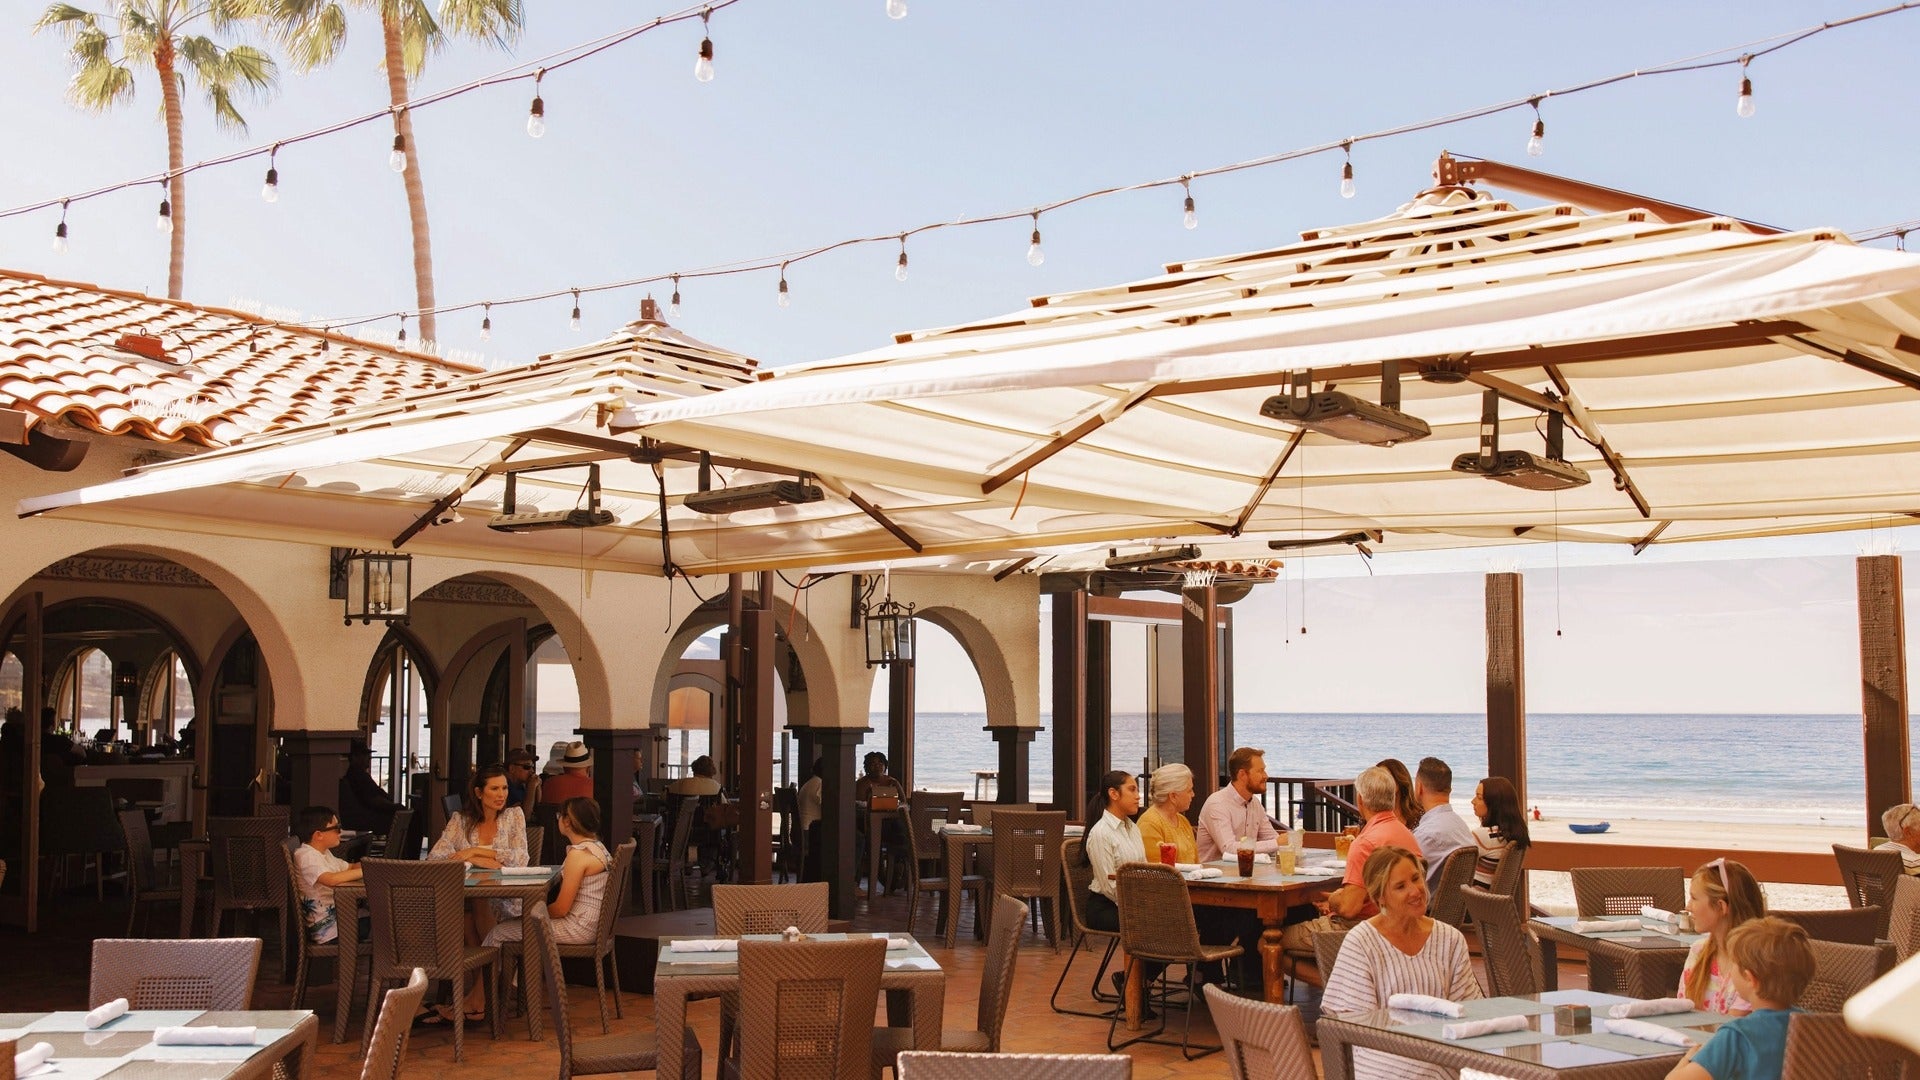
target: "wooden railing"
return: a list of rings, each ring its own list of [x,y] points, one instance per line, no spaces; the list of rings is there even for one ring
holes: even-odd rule
[[[1354,801],[1353,781],[1348,780],[1301,777],[1270,777],[1268,781],[1271,796],[1268,805],[1276,813],[1296,827],[1315,832],[1338,832],[1346,826],[1365,821]]]

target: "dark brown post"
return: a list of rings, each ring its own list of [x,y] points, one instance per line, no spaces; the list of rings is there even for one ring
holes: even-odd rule
[[[774,670],[775,631],[778,619],[771,607],[771,573],[762,573],[757,604],[743,611],[738,633],[741,669],[737,765],[742,803],[740,884],[766,884],[772,882],[772,744],[775,727],[774,699],[777,692]]]
[[[1217,787],[1219,774],[1220,661],[1217,593],[1213,584],[1183,590],[1181,594],[1181,625],[1184,737],[1184,762],[1194,775],[1195,802],[1205,799]]]
[[[582,729],[578,731],[581,741],[594,755],[591,775],[595,800],[602,809],[602,840],[616,847],[633,836],[632,822],[634,810],[633,781],[636,775],[632,757],[636,751],[644,753],[652,741],[652,728],[614,730],[606,729]]]
[[[889,762],[889,773],[899,781],[903,790],[912,790],[915,713],[916,669],[914,661],[896,661],[887,666],[888,690],[888,728],[887,751]]]
[[[820,847],[820,865],[822,876],[829,884],[829,912],[833,918],[850,919],[854,916],[857,888],[857,872],[854,795],[856,778],[855,756],[868,728],[812,728],[815,747],[823,762],[822,809]]]
[[[1517,573],[1491,573],[1486,578],[1485,607],[1487,646],[1486,662],[1488,775],[1505,777],[1513,783],[1523,810],[1528,806],[1525,770],[1526,765],[1523,606],[1522,576]]]
[[[1002,803],[1024,803],[1028,801],[1030,762],[1030,745],[1037,733],[1037,729],[1028,727],[988,727],[986,729],[998,745],[998,776],[996,786],[996,801]]]
[[[297,730],[280,733],[282,752],[291,758],[289,804],[294,812],[311,805],[329,806],[338,811],[340,804],[340,784],[346,774],[348,749],[361,738],[358,732]]]
[[[1912,801],[1909,767],[1910,742],[1905,659],[1901,558],[1895,554],[1858,557],[1856,564],[1859,616],[1867,829],[1869,837],[1881,834],[1881,815],[1891,806]]]
[[[1088,655],[1086,591],[1078,590],[1051,596],[1053,643],[1052,685],[1053,763],[1054,804],[1072,817],[1082,814],[1090,799],[1083,762],[1087,715]]]
[[[1100,780],[1113,766],[1111,723],[1112,697],[1112,623],[1103,619],[1089,619],[1085,623],[1087,665],[1085,669],[1085,711],[1083,721],[1083,744],[1081,755],[1085,772],[1085,783],[1081,806],[1073,808],[1083,814],[1090,796],[1101,793]]]

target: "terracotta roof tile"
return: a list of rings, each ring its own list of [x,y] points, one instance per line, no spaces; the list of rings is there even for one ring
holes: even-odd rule
[[[104,434],[137,436],[165,442],[186,441],[218,447],[249,436],[329,419],[341,408],[432,390],[479,371],[475,368],[321,332],[278,327],[253,315],[0,270],[0,407],[25,411],[31,424],[58,418]],[[119,346],[127,333],[159,336],[166,351],[165,359],[150,359]]]

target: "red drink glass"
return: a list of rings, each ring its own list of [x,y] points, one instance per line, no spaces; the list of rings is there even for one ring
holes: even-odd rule
[[[1239,876],[1245,878],[1253,876],[1255,852],[1251,847],[1244,847],[1237,850]]]
[[[1176,865],[1178,852],[1177,846],[1174,842],[1161,841],[1158,846],[1159,862],[1170,867]]]

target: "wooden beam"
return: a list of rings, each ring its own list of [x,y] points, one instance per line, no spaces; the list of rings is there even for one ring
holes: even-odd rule
[[[1556,365],[1548,365],[1545,370],[1568,409],[1572,420],[1584,436],[1596,446],[1619,485],[1627,494],[1643,517],[1650,518],[1650,505],[1627,471],[1623,460],[1613,449],[1586,411],[1574,404],[1569,382]]]
[[[913,791],[916,702],[916,662],[911,660],[897,660],[886,667],[888,686],[888,725],[886,739],[890,775],[897,777],[903,791]]]
[[[530,440],[524,436],[514,438],[492,463],[469,470],[467,476],[452,490],[435,501],[430,509],[400,533],[393,541],[393,548],[398,549],[455,505],[476,485],[502,467],[513,455],[526,446]]]
[[[1913,801],[1909,754],[1910,742],[1905,658],[1902,565],[1899,555],[1876,555],[1857,558],[1856,569],[1859,615],[1866,809],[1868,836],[1881,834],[1881,815],[1892,806]]]
[[[924,548],[920,542],[891,520],[878,508],[857,493],[849,489],[847,494],[850,501],[916,554],[923,552]]]
[[[1645,209],[1663,222],[1675,223],[1728,217],[1756,234],[1771,235],[1781,232],[1779,228],[1730,216],[1491,160],[1455,156],[1444,150],[1435,165],[1435,176],[1442,186],[1470,186],[1475,182],[1503,190],[1515,191],[1558,202],[1566,202],[1589,210],[1608,213]]]
[[[1471,372],[1467,380],[1493,391],[1502,398],[1534,408],[1540,411],[1567,414],[1569,410],[1565,403],[1528,388],[1486,372]],[[1563,389],[1562,397],[1566,396]]]
[[[1634,543],[1632,550],[1634,555],[1640,554],[1658,538],[1673,523],[1669,520],[1658,522],[1654,528],[1640,539]]]
[[[772,793],[774,789],[772,751],[776,736],[774,654],[778,617],[772,608],[769,584],[772,574],[763,574],[758,603],[741,611],[743,624],[738,627],[741,668],[738,688],[742,701],[738,712],[740,747],[737,766],[742,803],[739,881],[752,884],[773,883]]]
[[[995,572],[992,579],[996,582],[1003,581],[1035,561],[1036,556],[1027,556],[1016,560],[1007,566]]]
[[[990,494],[1101,427],[1107,422],[1105,414],[1096,414],[1087,418],[1068,431],[1054,438],[988,478],[982,485],[982,494]]]
[[[1253,496],[1241,511],[1228,535],[1238,537],[1242,533],[1251,516],[1263,501],[1280,473],[1304,438],[1307,429],[1301,428],[1295,430],[1262,480]]]
[[[1219,727],[1221,712],[1221,668],[1218,595],[1212,585],[1181,590],[1181,637],[1183,721],[1183,761],[1193,773],[1196,800],[1204,800],[1220,783]]]
[[[1527,807],[1526,777],[1525,682],[1523,613],[1524,609],[1522,577],[1517,573],[1490,573],[1485,579],[1487,732],[1488,775],[1508,778],[1513,783],[1523,810]]]
[[[1842,884],[1835,860],[1829,852],[1786,852],[1748,849],[1743,845],[1733,849],[1615,843],[1608,841],[1545,840],[1535,838],[1526,852],[1528,870],[1568,871],[1576,868],[1674,866],[1690,871],[1720,856],[1731,855],[1763,882],[1834,885]]]

